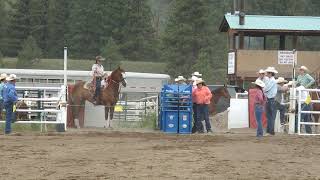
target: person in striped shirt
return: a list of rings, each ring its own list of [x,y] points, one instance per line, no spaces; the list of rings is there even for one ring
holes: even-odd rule
[[[314,85],[315,81],[313,77],[306,72],[308,72],[308,68],[305,66],[301,66],[299,69],[299,74],[297,78],[297,82],[298,84],[303,86],[307,89],[312,87]]]

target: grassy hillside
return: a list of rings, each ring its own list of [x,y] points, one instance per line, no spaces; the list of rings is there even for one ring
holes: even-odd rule
[[[166,63],[144,62],[122,61],[121,63],[121,67],[125,70],[129,72],[137,72],[156,73],[165,73]],[[33,69],[47,69],[56,70],[63,69],[63,60],[61,59],[42,59],[39,63],[33,66]],[[91,70],[91,67],[94,62],[93,60],[82,60],[68,59],[68,69],[71,70]],[[16,58],[4,58],[3,63],[4,61],[4,67],[2,68],[16,68],[16,64],[17,60]],[[109,70],[109,66],[108,64],[106,68],[105,66],[105,70]]]

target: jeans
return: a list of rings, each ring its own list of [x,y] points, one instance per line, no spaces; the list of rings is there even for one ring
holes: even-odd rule
[[[197,129],[202,129],[201,130],[202,133],[203,131],[203,125],[204,124],[200,123],[200,127],[198,128],[197,127],[197,122],[196,124],[197,120],[197,104],[195,103],[193,103],[193,123],[194,121],[193,125],[194,124],[192,128],[192,131],[193,133],[197,131]]]
[[[4,108],[4,104],[3,100],[0,100],[0,120],[2,120],[2,113]]]
[[[257,124],[257,135],[255,136],[260,137],[264,136],[263,135],[262,117],[262,114],[264,110],[264,106],[259,105],[255,105],[255,116]]]
[[[310,114],[305,113],[301,113],[301,122],[311,122],[312,119],[311,118]],[[301,105],[301,111],[311,111],[311,107],[310,104],[308,105],[304,103],[304,104]],[[311,134],[312,134],[312,132],[311,125],[305,125],[305,127],[306,133]]]
[[[269,98],[267,99],[266,108],[267,124],[267,128],[266,132],[270,134],[274,135],[274,127],[276,115],[276,106],[275,99],[273,98]]]
[[[281,124],[284,124],[285,122],[285,116],[286,106],[281,104],[280,103],[276,101],[276,106],[278,111],[279,109],[280,115],[280,120]]]
[[[96,87],[95,92],[94,99],[97,100],[96,98],[99,96],[100,96],[101,84],[101,78],[100,77],[96,77],[95,82],[96,80],[95,85],[96,85],[95,89]]]
[[[6,117],[5,130],[5,134],[10,134],[11,132],[11,125],[12,119],[13,107],[13,103],[5,103],[4,105],[6,112]]]
[[[201,132],[202,130],[203,132],[203,128],[201,129],[202,120],[204,119],[205,120],[206,128],[207,131],[211,130],[211,127],[209,119],[209,109],[207,104],[197,104],[197,119],[196,123],[197,131]]]

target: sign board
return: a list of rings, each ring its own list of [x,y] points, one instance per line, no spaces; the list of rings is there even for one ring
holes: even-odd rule
[[[228,55],[228,74],[234,74],[235,72],[235,52],[229,52]]]
[[[293,64],[294,60],[294,55],[293,51],[278,51],[278,64],[291,64],[289,65]]]

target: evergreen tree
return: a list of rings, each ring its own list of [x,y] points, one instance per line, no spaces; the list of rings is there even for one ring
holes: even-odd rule
[[[118,45],[117,45],[113,39],[114,38],[110,38],[107,44],[101,50],[101,55],[106,58],[105,64],[104,65],[105,67],[112,66],[111,68],[112,70],[115,66],[116,67],[122,63],[120,62],[124,60],[124,59],[121,53],[120,54],[120,49]]]
[[[149,5],[147,0],[128,0],[126,5],[126,9],[127,13],[126,17],[126,21],[123,28],[121,29],[123,36],[120,42],[121,47],[121,51],[127,59],[135,61],[143,61],[157,58],[157,54],[155,50],[157,43],[155,39],[155,31],[152,26],[152,16],[151,9]]]
[[[12,4],[11,5],[12,10],[10,11],[9,16],[10,20],[8,30],[8,34],[9,38],[7,42],[7,55],[10,56],[16,56],[21,49],[21,42],[22,42],[29,36],[30,32],[30,7],[29,7],[31,0],[19,0]]]
[[[6,9],[5,8],[5,2],[2,0],[0,2],[0,51],[2,51],[5,55],[6,53],[6,46],[7,42],[6,44],[7,39],[6,37],[7,33],[7,29],[8,23],[7,25],[8,20],[7,13],[8,13]]]
[[[22,50],[19,52],[18,57],[18,61],[16,67],[19,68],[32,68],[32,65],[39,62],[40,59],[42,55],[41,49],[38,46],[35,39],[31,36],[30,36],[23,42],[22,46]]]
[[[76,0],[72,0],[70,5],[70,14],[68,22],[68,28],[69,30],[67,35],[68,37],[68,44],[67,44],[70,48],[71,56],[79,58],[91,58],[95,57],[99,53],[101,46],[101,36],[103,33],[101,28],[103,24],[102,20],[103,14],[99,5],[100,5],[101,1]]]
[[[0,68],[3,68],[4,66],[3,59],[3,55],[1,51],[0,52]]]
[[[48,28],[47,34],[48,32],[47,38],[48,38],[46,47],[47,47],[48,58],[55,58],[62,57],[63,55],[63,47],[67,44],[66,41],[67,25],[66,20],[68,19],[69,5],[69,1],[61,0],[49,0],[48,4],[47,23]]]
[[[48,0],[31,0],[29,6],[30,18],[29,16],[30,26],[30,35],[34,37],[36,41],[45,56],[47,53],[47,49],[48,31],[47,20],[48,4]]]
[[[209,25],[209,0],[177,0],[173,2],[174,6],[162,39],[163,45],[163,58],[168,61],[168,73],[173,76],[182,75],[189,76],[191,72],[190,71],[192,67],[196,62],[201,49],[205,48],[210,47],[211,41],[210,42],[211,31]]]

